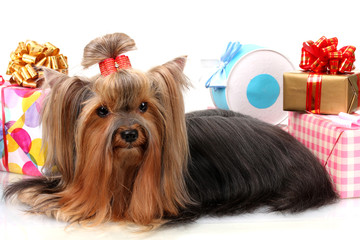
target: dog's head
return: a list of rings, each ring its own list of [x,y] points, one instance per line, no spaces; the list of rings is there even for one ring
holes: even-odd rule
[[[43,123],[43,138],[47,151],[45,171],[50,175],[55,168],[62,179],[61,186],[63,190],[60,200],[62,211],[69,214],[69,221],[86,221],[101,222],[108,218],[115,220],[127,220],[146,225],[166,214],[176,214],[178,209],[188,201],[183,175],[186,168],[188,152],[183,100],[181,90],[188,85],[186,78],[182,72],[186,61],[186,57],[181,57],[145,72],[131,68],[118,69],[105,75],[99,75],[89,79],[78,77],[69,77],[51,70],[45,70],[45,80],[51,89],[44,104],[42,119]],[[111,34],[94,40],[87,45],[84,51],[83,65],[87,67],[96,63],[103,62],[105,58],[113,58],[122,53],[135,47],[134,41],[124,34]]]

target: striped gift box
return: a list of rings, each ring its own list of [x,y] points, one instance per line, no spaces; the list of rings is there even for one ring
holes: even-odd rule
[[[336,189],[339,193],[341,198],[347,198],[360,197],[360,126],[354,129],[350,129],[338,126],[331,121],[319,115],[293,112],[289,112],[289,119],[288,132],[292,135],[312,151],[318,158],[328,171],[334,182]]]

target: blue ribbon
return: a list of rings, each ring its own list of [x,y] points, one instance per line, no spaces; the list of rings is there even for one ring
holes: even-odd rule
[[[217,70],[207,81],[205,85],[206,88],[225,88],[226,86],[226,75],[225,68],[227,65],[241,49],[242,45],[238,42],[229,42],[226,49],[225,53],[221,56],[220,63]]]

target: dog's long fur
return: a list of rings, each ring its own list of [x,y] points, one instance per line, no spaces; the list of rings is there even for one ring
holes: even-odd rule
[[[191,222],[206,214],[218,216],[252,211],[261,206],[268,206],[270,210],[297,212],[331,203],[338,197],[326,172],[317,159],[302,145],[286,132],[277,127],[238,113],[221,110],[208,110],[190,113],[185,116],[182,91],[189,83],[183,72],[186,57],[181,57],[145,72],[133,69],[122,69],[105,77],[99,75],[89,79],[78,77],[69,77],[50,70],[45,70],[45,78],[50,91],[44,103],[42,115],[44,149],[46,154],[45,176],[15,183],[7,188],[4,195],[7,200],[14,197],[29,205],[29,212],[46,214],[71,223],[77,222],[96,225],[108,221],[132,222],[141,225],[157,225],[165,223]],[[136,48],[134,41],[125,34],[117,33],[94,39],[84,49],[83,67],[87,67]],[[136,129],[138,136],[134,142],[129,143],[122,136],[122,132]],[[141,108],[146,103],[147,109]]]

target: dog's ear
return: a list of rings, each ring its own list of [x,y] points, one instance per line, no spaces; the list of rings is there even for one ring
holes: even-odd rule
[[[187,193],[183,174],[186,170],[188,155],[188,145],[185,118],[185,111],[182,90],[189,85],[188,80],[183,72],[186,61],[186,57],[179,57],[162,65],[155,67],[148,72],[149,80],[153,83],[158,101],[161,106],[158,108],[162,117],[160,119],[162,122],[158,124],[164,128],[161,137],[162,151],[161,162],[162,160],[161,181],[161,186],[155,186],[158,190],[159,196],[165,210],[170,213],[176,214],[178,210],[176,203],[183,207],[189,198]],[[143,201],[140,191],[139,200]]]
[[[187,58],[187,56],[180,56],[162,65],[164,67],[170,72],[173,78],[180,86],[188,88],[189,84],[187,77],[184,74],[183,72],[186,64]]]
[[[185,88],[187,88],[191,85],[187,78],[183,72],[187,61],[187,56],[180,56],[162,65],[152,68],[149,72],[150,77],[153,81],[157,83],[156,85],[164,90],[165,90],[163,87],[167,88],[167,90],[172,91],[176,89],[171,89],[172,86],[177,88],[179,94],[182,95],[181,91]]]
[[[54,70],[47,68],[43,68],[44,73],[45,85],[46,86],[50,86],[48,87],[52,88],[58,84],[58,83],[63,82],[66,78],[67,80],[68,76],[64,74]]]
[[[52,173],[52,169],[56,166],[58,173],[61,173],[63,182],[70,182],[73,176],[74,163],[75,134],[77,119],[82,109],[84,103],[91,95],[89,86],[90,82],[86,79],[77,77],[70,77],[52,70],[45,70],[45,77],[47,82],[50,86],[50,91],[47,93],[43,103],[41,118],[43,126],[43,140],[44,147],[47,151],[46,162],[44,167],[45,173],[51,175]]]
[[[168,66],[174,65],[180,70],[183,72],[187,61],[187,56],[185,55],[183,56],[181,56],[176,58],[171,61],[170,61],[163,65],[170,65]]]
[[[177,112],[172,112],[172,114],[177,115],[178,112],[182,113],[184,104],[183,101],[182,90],[190,85],[187,78],[183,72],[185,65],[187,56],[183,56],[174,59],[162,65],[156,67],[152,69],[148,72],[150,80],[152,81],[158,90],[157,92],[161,95],[159,100],[160,100],[165,108],[169,111],[172,109],[177,109]]]

